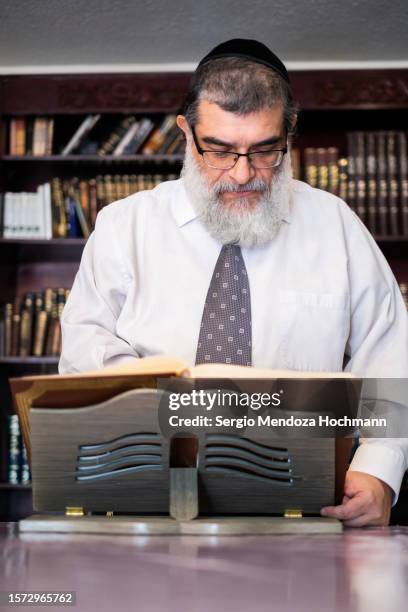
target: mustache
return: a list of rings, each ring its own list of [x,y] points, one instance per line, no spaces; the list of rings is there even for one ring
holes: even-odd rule
[[[261,179],[253,179],[244,185],[233,184],[223,181],[218,182],[212,186],[212,190],[215,195],[219,195],[223,193],[230,192],[235,192],[235,193],[251,191],[267,192],[270,188],[270,185],[265,181]]]

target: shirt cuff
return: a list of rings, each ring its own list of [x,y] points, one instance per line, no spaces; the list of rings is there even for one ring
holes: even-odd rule
[[[406,468],[404,456],[403,452],[397,448],[393,449],[379,443],[370,442],[362,442],[356,451],[349,467],[350,471],[357,471],[369,474],[381,480],[391,487],[394,493],[393,506],[397,503],[402,480]]]

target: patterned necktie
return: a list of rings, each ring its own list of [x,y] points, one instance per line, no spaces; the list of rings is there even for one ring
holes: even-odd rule
[[[196,364],[205,363],[224,363],[248,366],[252,365],[252,339],[250,293],[248,277],[240,246],[228,244],[223,246],[217,261],[208,291],[203,313],[196,356]]]

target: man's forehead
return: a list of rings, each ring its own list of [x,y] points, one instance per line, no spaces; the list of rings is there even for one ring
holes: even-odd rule
[[[231,142],[231,138],[236,142],[240,136],[246,139],[277,136],[283,134],[283,107],[280,102],[268,108],[259,111],[248,113],[244,115],[223,110],[218,104],[204,100],[199,102],[198,111],[198,118],[196,126],[202,136],[217,136],[217,138]]]

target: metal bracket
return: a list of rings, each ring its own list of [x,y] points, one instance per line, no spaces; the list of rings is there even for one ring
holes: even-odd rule
[[[78,517],[84,516],[85,512],[83,507],[65,507],[65,516]]]
[[[303,518],[303,515],[301,510],[297,509],[286,509],[284,513],[284,517],[287,518],[292,519],[296,519]]]

